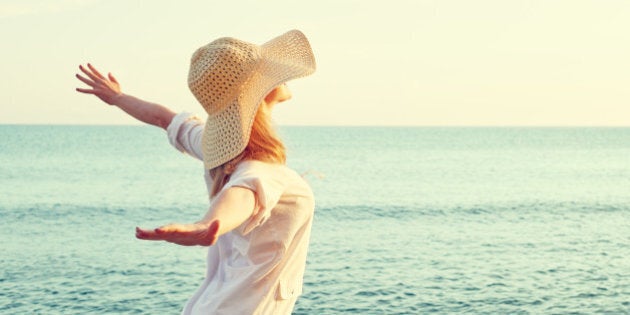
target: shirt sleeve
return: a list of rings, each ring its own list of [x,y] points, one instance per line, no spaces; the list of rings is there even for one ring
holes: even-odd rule
[[[242,234],[245,235],[252,231],[255,228],[263,224],[269,217],[273,208],[275,207],[286,188],[286,183],[273,173],[256,167],[248,167],[243,170],[235,172],[232,176],[229,182],[225,185],[224,189],[232,187],[240,187],[250,189],[255,193],[257,205],[257,212],[253,213],[251,217],[245,223],[242,229]]]
[[[167,134],[169,141],[176,149],[200,160],[203,160],[202,150],[201,145],[204,123],[201,118],[193,114],[183,112],[185,113],[180,113],[175,116],[167,128]]]

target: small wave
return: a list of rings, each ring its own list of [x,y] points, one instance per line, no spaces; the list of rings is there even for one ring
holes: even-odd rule
[[[95,219],[104,220],[116,218],[136,221],[147,220],[147,218],[154,220],[166,220],[168,221],[177,220],[180,215],[183,218],[193,218],[200,215],[207,206],[195,204],[174,205],[158,207],[146,206],[120,206],[114,205],[98,206],[78,204],[65,204],[56,203],[52,204],[35,204],[27,206],[9,207],[0,207],[0,215],[5,223],[9,225],[15,222],[21,222],[63,224],[82,222]]]
[[[516,220],[524,220],[538,216],[595,213],[605,212],[610,213],[615,212],[626,213],[630,210],[630,206],[625,204],[584,203],[564,202],[526,202],[522,203],[475,205],[465,206],[461,205],[449,206],[416,206],[394,205],[343,205],[318,208],[315,215],[320,218],[338,220],[363,220],[384,219],[407,220],[416,219],[424,217],[450,217],[459,216],[472,218],[500,217]]]
[[[338,206],[336,207],[324,208],[316,210],[316,214],[326,218],[359,220],[381,219],[386,218],[401,219],[422,216],[442,216],[446,214],[441,210],[405,207],[401,206],[378,207],[370,206]]]

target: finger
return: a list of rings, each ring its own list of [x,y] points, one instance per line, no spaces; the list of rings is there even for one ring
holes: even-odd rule
[[[80,64],[79,68],[82,72],[88,76],[89,78],[95,82],[101,82],[102,80],[102,79],[98,77],[94,74],[88,69],[87,69],[81,65]]]
[[[138,227],[136,227],[136,236],[137,238],[141,238],[143,239],[149,236],[150,235],[150,231],[149,230],[145,230]]]
[[[163,240],[163,236],[158,234],[153,230],[147,230],[136,227],[136,236],[138,239],[147,240]]]
[[[110,73],[108,73],[108,76],[111,82],[112,81],[114,83],[119,84],[115,77]]]
[[[206,228],[194,225],[187,224],[187,225],[176,224],[172,224],[167,226],[161,227],[155,230],[155,234],[162,239],[168,242],[174,243],[182,245],[199,245],[202,243],[204,243],[208,233]]]
[[[139,233],[150,233],[155,231],[151,229],[143,229],[139,227],[136,227],[136,232]]]
[[[94,87],[94,82],[84,77],[79,74],[74,75],[81,81],[88,85],[92,87]]]
[[[178,227],[176,227],[176,224],[169,224],[156,228],[155,231],[156,233],[161,234],[172,233],[177,231],[178,229]]]
[[[170,233],[178,234],[185,233],[195,230],[195,226],[188,224],[182,224],[173,223],[166,225],[156,228],[155,230],[158,234],[163,233],[163,234]]]
[[[88,66],[91,71],[98,77],[102,79],[106,78],[93,66],[89,63],[88,62]]]
[[[82,93],[89,94],[95,94],[95,91],[91,89],[77,88],[75,90]]]

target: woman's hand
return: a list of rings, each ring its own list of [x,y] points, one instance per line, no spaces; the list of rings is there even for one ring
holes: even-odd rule
[[[127,94],[122,94],[118,81],[110,72],[107,78],[100,73],[95,67],[88,63],[87,68],[81,65],[79,68],[87,77],[77,74],[76,77],[91,88],[77,88],[76,91],[88,94],[93,94],[109,105],[115,105],[134,118],[145,123],[166,129],[176,114],[168,108],[158,104],[145,101]]]
[[[220,236],[238,227],[246,221],[260,209],[258,208],[254,191],[243,187],[231,187],[214,196],[206,215],[199,221],[192,224],[170,224],[154,229],[146,229],[136,228],[136,238],[145,240],[165,241],[181,245],[188,246],[198,245],[205,246],[212,246]]]
[[[146,240],[165,241],[181,245],[188,246],[200,245],[201,246],[211,246],[216,242],[219,228],[219,220],[215,220],[209,223],[205,223],[201,222],[192,224],[170,224],[151,230],[136,228],[136,237],[139,239]]]
[[[80,64],[79,68],[88,78],[76,73],[76,78],[92,88],[77,88],[76,91],[88,94],[93,94],[109,105],[114,105],[117,98],[122,95],[121,89],[119,84],[113,75],[109,72],[107,78],[102,75],[98,70],[88,63],[86,68]]]

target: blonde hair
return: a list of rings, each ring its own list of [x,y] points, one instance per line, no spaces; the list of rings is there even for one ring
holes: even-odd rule
[[[213,182],[210,196],[213,197],[217,195],[229,180],[231,175],[234,171],[240,162],[248,160],[256,160],[266,162],[284,164],[286,163],[286,153],[285,146],[277,135],[271,123],[270,110],[263,101],[259,106],[253,122],[250,138],[246,148],[238,155],[229,161],[221,165],[209,170]]]

